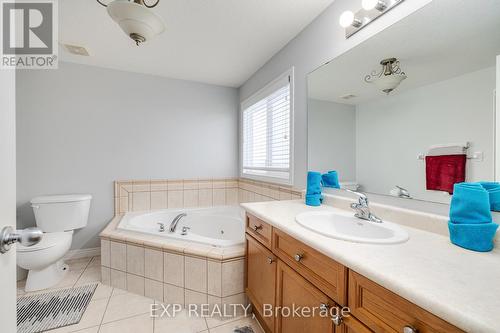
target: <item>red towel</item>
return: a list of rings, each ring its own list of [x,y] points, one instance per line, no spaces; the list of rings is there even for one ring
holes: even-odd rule
[[[445,191],[453,195],[453,184],[465,181],[465,174],[466,160],[467,158],[465,154],[460,154],[458,155],[450,155],[428,156],[425,157],[426,165],[426,186],[427,190]]]

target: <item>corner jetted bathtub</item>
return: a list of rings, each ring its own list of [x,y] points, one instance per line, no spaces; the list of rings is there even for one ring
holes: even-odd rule
[[[159,210],[147,212],[130,212],[125,214],[118,225],[117,229],[139,232],[174,239],[200,243],[220,247],[227,247],[241,244],[245,242],[244,232],[244,211],[238,206],[223,206],[225,207],[173,209]],[[171,233],[169,230],[171,224],[175,217],[184,212],[186,216],[182,217],[178,223],[175,232]],[[160,224],[164,225],[164,232],[160,231]],[[183,233],[182,231],[184,227],[188,227],[187,232]]]

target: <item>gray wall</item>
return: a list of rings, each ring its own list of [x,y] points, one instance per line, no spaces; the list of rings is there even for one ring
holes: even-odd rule
[[[310,170],[325,172],[329,170],[337,170],[339,174],[339,178],[341,182],[352,181],[356,181],[356,107],[351,105],[313,99],[309,99],[308,104],[308,166]]]
[[[97,236],[113,215],[113,181],[119,179],[150,179],[228,177],[237,176],[238,154],[237,137],[238,93],[236,89],[66,63],[61,63],[58,70],[18,71],[17,82],[17,186],[18,226],[23,227],[34,225],[34,217],[28,202],[37,195],[64,193],[89,193],[93,195],[93,199],[88,227],[75,233],[72,249],[95,247],[99,245]]]
[[[396,184],[407,188],[415,198],[439,202],[448,203],[450,198],[445,192],[425,191],[425,162],[417,159],[417,154],[426,152],[429,146],[437,144],[460,143],[471,142],[472,146],[469,153],[480,151],[484,153],[484,161],[469,160],[467,164],[467,181],[494,180],[494,112],[495,67],[491,67],[444,81],[358,105],[356,110],[357,120],[356,132],[357,136],[356,156],[357,180],[365,191],[376,193],[387,194]]]
[[[306,76],[310,72],[341,54],[404,17],[427,4],[433,0],[406,1],[392,10],[349,39],[345,40],[345,30],[338,24],[341,13],[346,10],[360,10],[360,1],[344,0],[337,0],[314,21],[275,55],[240,88],[240,101],[244,100],[291,67],[295,66],[295,89],[294,158],[294,178],[295,186],[299,188],[305,186],[307,166],[307,83]]]

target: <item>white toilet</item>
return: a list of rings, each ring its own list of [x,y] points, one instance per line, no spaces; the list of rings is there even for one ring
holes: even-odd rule
[[[37,227],[44,232],[42,240],[36,245],[28,247],[17,244],[17,264],[22,268],[29,270],[25,288],[25,291],[34,291],[49,288],[58,284],[64,277],[69,267],[64,263],[62,259],[69,250],[72,242],[73,230],[83,228],[87,225],[91,199],[91,195],[74,195],[65,195],[43,196],[32,199],[31,203],[34,213]]]

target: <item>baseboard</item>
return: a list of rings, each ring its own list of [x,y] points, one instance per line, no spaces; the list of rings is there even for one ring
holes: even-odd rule
[[[71,250],[65,255],[63,259],[65,260],[74,259],[84,258],[98,256],[100,255],[100,247],[95,247],[97,248],[93,248],[81,249]]]

